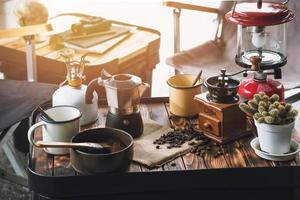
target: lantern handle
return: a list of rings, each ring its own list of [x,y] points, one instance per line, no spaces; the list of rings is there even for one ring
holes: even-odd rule
[[[245,69],[232,74],[223,74],[222,70],[224,69],[221,70],[222,75],[221,76],[223,75],[225,77],[229,77],[237,75],[243,73],[243,77],[247,77],[248,74],[246,73],[250,71],[250,70]]]
[[[231,13],[232,17],[234,17],[235,9],[237,4],[237,0],[235,0],[233,6],[232,11],[232,15]]]
[[[257,0],[257,4],[259,9],[261,8],[262,4],[262,0]],[[288,3],[289,1],[290,0],[285,0],[282,4],[284,5]],[[236,0],[235,3],[237,2]]]
[[[237,3],[238,0],[235,0],[234,3],[232,10],[232,14],[231,14],[233,18],[234,16],[235,10]],[[260,9],[262,6],[262,0],[257,0],[257,7]],[[288,0],[286,0],[281,4],[285,5],[290,1]]]
[[[288,0],[287,0],[282,3],[285,5],[290,1]]]

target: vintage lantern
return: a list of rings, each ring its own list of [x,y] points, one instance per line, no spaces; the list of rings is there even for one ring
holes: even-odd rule
[[[226,14],[226,19],[230,22],[237,24],[237,52],[235,60],[238,65],[250,71],[254,71],[254,78],[243,81],[239,89],[239,94],[247,99],[252,98],[255,93],[262,91],[266,92],[269,95],[276,93],[284,100],[284,89],[282,84],[278,81],[267,78],[267,75],[273,74],[275,79],[281,79],[281,67],[287,63],[287,51],[286,26],[288,22],[294,19],[294,15],[292,11],[288,9],[286,5],[287,1],[283,3],[273,2],[263,2],[259,0],[256,2],[246,2],[236,3],[231,11]]]

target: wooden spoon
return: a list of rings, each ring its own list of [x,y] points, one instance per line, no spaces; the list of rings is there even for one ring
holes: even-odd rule
[[[202,70],[201,70],[196,77],[193,82],[192,85],[193,86],[197,83],[200,78],[202,74]]]
[[[63,142],[57,142],[41,141],[37,141],[36,144],[38,147],[43,148],[49,148],[47,147],[56,148],[67,148],[84,149],[101,150],[110,150],[111,148],[111,146],[105,144],[86,142],[79,143]]]

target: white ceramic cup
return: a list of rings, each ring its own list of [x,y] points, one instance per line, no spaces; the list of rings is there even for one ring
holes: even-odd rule
[[[72,137],[79,133],[79,120],[82,115],[80,111],[76,107],[70,106],[55,106],[45,110],[45,112],[55,121],[50,121],[41,115],[40,117],[41,121],[37,123],[30,127],[28,131],[28,139],[31,144],[37,147],[40,147],[34,142],[33,134],[35,129],[42,126],[42,140],[49,142],[70,142]],[[58,155],[69,154],[69,148],[43,148],[46,152],[51,154]]]

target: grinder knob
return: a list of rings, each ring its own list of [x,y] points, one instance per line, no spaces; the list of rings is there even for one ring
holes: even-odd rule
[[[212,129],[212,125],[210,123],[206,122],[203,124],[203,125],[205,129],[211,131]]]
[[[259,56],[253,56],[251,57],[250,58],[250,62],[252,63],[251,70],[255,71],[259,71],[260,70],[260,66],[259,66],[262,60],[263,59]]]

